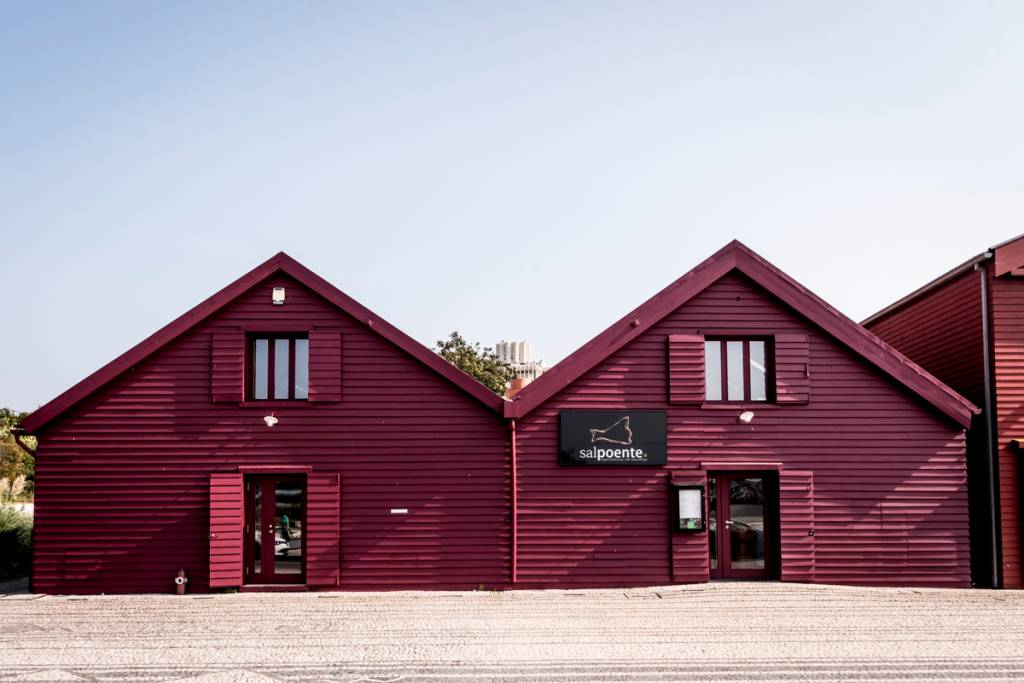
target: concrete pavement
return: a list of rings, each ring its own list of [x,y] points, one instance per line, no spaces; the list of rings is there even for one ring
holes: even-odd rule
[[[874,589],[770,583],[716,583],[707,585],[620,590],[397,593],[323,593],[65,597],[16,594],[0,598],[0,681],[220,681],[491,680],[883,681],[902,680],[1024,680],[1024,592],[914,589]]]

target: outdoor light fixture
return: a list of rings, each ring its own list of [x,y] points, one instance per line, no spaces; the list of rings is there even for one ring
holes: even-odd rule
[[[272,414],[263,418],[266,425],[271,428],[276,425],[280,421]]]
[[[738,422],[745,424],[750,424],[753,420],[755,416],[754,411],[744,411],[739,414],[738,418]]]
[[[285,302],[285,287],[274,287],[272,291],[272,303],[275,305],[283,305]]]

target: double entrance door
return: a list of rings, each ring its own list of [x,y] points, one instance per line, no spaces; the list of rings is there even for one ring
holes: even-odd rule
[[[710,560],[710,574],[712,578],[738,579],[775,578],[777,574],[778,543],[777,518],[778,481],[776,475],[764,473],[708,473],[708,529]]]
[[[251,584],[305,583],[305,553],[304,530],[306,518],[306,481],[304,476],[288,475],[261,475],[245,477],[245,583]]]

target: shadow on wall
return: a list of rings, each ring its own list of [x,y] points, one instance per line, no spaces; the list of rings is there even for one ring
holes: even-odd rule
[[[848,486],[833,490],[828,481],[819,477],[815,481],[816,577],[817,582],[859,585],[908,585],[960,586],[970,582],[970,554],[968,529],[966,467],[955,484],[948,463],[949,456],[938,455],[942,451],[954,453],[960,446],[957,441],[935,442],[934,454],[909,459],[906,451],[893,453],[893,458],[914,472],[886,490],[878,490],[876,498],[850,498]],[[927,486],[921,482],[933,472],[941,472],[944,480],[941,485]],[[918,440],[914,445],[919,448],[924,444]]]

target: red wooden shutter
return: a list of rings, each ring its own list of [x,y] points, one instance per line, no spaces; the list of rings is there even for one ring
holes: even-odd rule
[[[336,402],[341,400],[341,374],[342,368],[341,345],[341,333],[337,331],[314,330],[309,333],[309,400],[324,402]]]
[[[775,374],[777,403],[801,404],[809,402],[810,384],[809,347],[808,336],[800,334],[781,334],[775,336]]]
[[[679,334],[668,336],[668,402],[674,404],[702,404],[706,398],[705,379],[705,350],[704,337],[700,335]]]
[[[244,333],[240,330],[216,331],[212,336],[211,392],[212,402],[240,402],[244,400],[244,371],[246,346]]]
[[[781,577],[782,581],[801,582],[810,582],[815,579],[814,496],[813,471],[783,470],[780,474],[780,517]]]
[[[240,586],[243,581],[243,544],[244,510],[243,475],[239,473],[214,473],[210,477],[209,583],[211,588]]]
[[[307,482],[306,574],[307,584],[311,586],[335,586],[339,584],[340,570],[340,482],[338,473],[315,473],[309,475]]]

